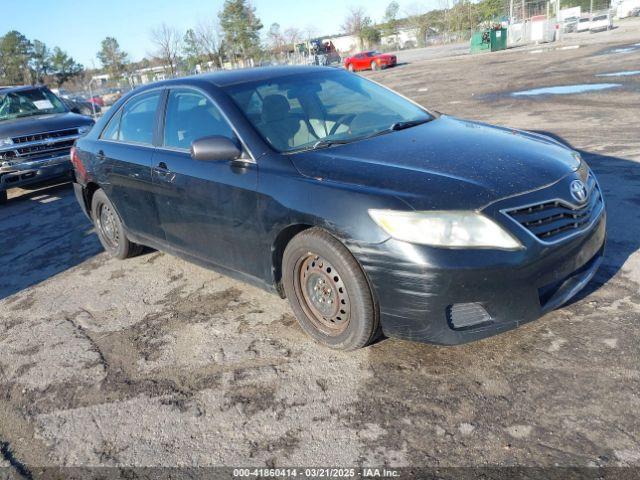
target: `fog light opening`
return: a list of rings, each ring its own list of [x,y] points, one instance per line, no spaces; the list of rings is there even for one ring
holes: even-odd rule
[[[447,321],[450,327],[454,330],[465,330],[492,323],[493,321],[492,317],[480,303],[456,303],[448,306],[446,310]]]

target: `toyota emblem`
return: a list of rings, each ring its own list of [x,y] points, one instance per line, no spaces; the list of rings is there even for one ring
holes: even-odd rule
[[[587,189],[584,183],[580,180],[573,180],[570,185],[570,192],[572,196],[577,202],[582,203],[586,201],[588,194]]]

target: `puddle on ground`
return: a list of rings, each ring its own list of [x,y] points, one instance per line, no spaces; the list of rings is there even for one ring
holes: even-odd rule
[[[640,50],[640,43],[623,46],[607,49],[599,55],[616,54],[621,54],[626,53],[635,52]]]
[[[622,84],[612,83],[601,83],[599,84],[582,84],[559,86],[539,88],[515,92],[511,93],[512,96],[527,96],[550,95],[559,95],[576,94],[603,90],[620,87]]]
[[[640,70],[634,70],[632,71],[624,71],[608,73],[601,74],[597,74],[594,76],[601,77],[614,77],[625,76],[640,75]]]

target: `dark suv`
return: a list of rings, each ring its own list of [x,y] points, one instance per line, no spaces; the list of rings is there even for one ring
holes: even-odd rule
[[[7,202],[7,189],[35,184],[59,177],[70,176],[72,171],[69,154],[75,140],[89,131],[94,123],[91,118],[73,113],[64,104],[61,100],[45,87],[22,86],[0,88],[0,203]]]

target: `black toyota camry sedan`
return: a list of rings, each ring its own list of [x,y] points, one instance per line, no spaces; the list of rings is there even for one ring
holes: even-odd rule
[[[78,201],[95,225],[100,240],[108,253],[121,259],[140,253],[143,245],[162,250],[277,292],[288,299],[301,327],[315,339],[335,349],[353,349],[367,345],[379,335],[443,344],[459,344],[511,329],[567,302],[590,280],[601,262],[606,237],[604,200],[596,178],[579,154],[546,136],[463,120],[428,110],[378,84],[343,70],[317,67],[276,67],[232,71],[162,82],[139,88],[119,100],[72,152]]]

